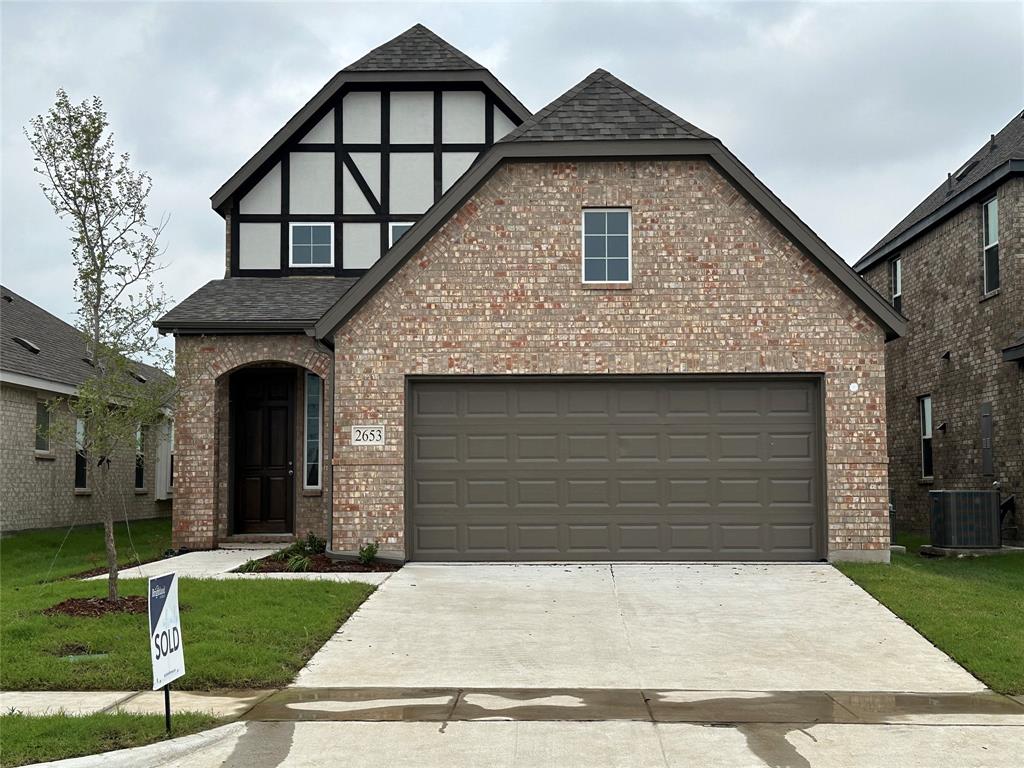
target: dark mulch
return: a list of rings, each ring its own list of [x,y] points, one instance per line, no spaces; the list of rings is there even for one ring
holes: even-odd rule
[[[400,565],[379,562],[363,565],[358,562],[350,561],[333,560],[325,554],[317,554],[309,557],[311,567],[305,572],[389,572],[399,570]],[[288,560],[278,560],[270,556],[256,561],[257,565],[253,573],[284,572],[289,572]]]
[[[112,613],[148,614],[148,605],[146,596],[125,596],[115,602],[111,602],[101,597],[77,598],[70,598],[43,611],[44,615],[65,615],[79,617],[100,617]]]
[[[83,579],[103,574],[107,574],[108,570],[106,565],[104,565],[71,575],[66,578],[71,579]],[[144,559],[140,561],[134,561],[129,564],[119,566],[119,574],[127,570],[143,565],[165,559],[167,555],[161,555],[156,557]]]

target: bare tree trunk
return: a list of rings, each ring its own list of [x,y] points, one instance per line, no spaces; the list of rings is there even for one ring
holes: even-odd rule
[[[108,571],[108,601],[115,603],[118,599],[118,565],[114,531],[115,520],[113,506],[109,503],[108,492],[108,486],[110,467],[109,461],[102,461],[98,469],[100,477],[97,486],[97,502],[103,511],[105,547],[106,551]]]

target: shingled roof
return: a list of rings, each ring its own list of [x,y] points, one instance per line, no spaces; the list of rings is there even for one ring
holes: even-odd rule
[[[1014,172],[1011,163],[1024,161],[1024,111],[1014,116],[1005,127],[988,141],[865,254],[853,267],[862,272],[914,237],[918,236],[972,200],[990,186],[990,175],[998,175],[1000,171]]]
[[[421,24],[417,24],[391,40],[374,49],[358,60],[341,70],[345,72],[437,71],[485,70],[484,67],[451,45]]]
[[[161,332],[183,333],[216,332],[303,331],[309,328],[356,283],[356,278],[310,277],[251,278],[237,277],[210,281],[181,302],[154,324]]]
[[[76,387],[95,373],[95,369],[85,361],[88,355],[85,337],[79,330],[4,286],[0,286],[0,375],[12,374],[64,386],[56,390]],[[152,380],[166,375],[157,368],[139,363],[132,363],[135,372]],[[22,339],[28,346],[14,340]]]
[[[603,69],[597,69],[585,79],[530,118],[506,136],[502,141],[509,142],[680,139],[713,139],[713,137],[647,97]]]

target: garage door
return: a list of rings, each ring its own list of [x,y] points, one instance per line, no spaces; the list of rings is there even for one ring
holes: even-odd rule
[[[407,504],[411,559],[425,561],[675,560],[819,560],[823,522],[820,407],[817,381],[784,378],[660,379],[619,377],[490,379],[453,377],[442,380],[414,380],[410,387]]]

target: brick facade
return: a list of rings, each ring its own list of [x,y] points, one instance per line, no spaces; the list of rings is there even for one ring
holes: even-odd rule
[[[352,552],[367,541],[378,540],[383,551],[404,554],[404,423],[407,374],[565,374],[822,372],[825,376],[828,543],[830,556],[888,560],[884,345],[884,331],[708,163],[701,161],[648,161],[524,163],[503,166],[335,334],[336,377],[333,549]],[[580,213],[585,206],[630,206],[633,211],[634,283],[627,289],[583,287],[580,274]],[[367,422],[386,424],[388,442],[384,448],[350,446],[349,426]]]
[[[53,394],[3,383],[0,387],[0,468],[0,529],[4,532],[96,523],[102,521],[103,515],[91,491],[75,491],[75,455],[72,447],[52,441],[50,452],[40,453],[35,450],[37,401],[56,398]],[[157,452],[155,431],[149,429],[144,450],[146,458],[146,488],[141,493],[135,490],[135,456],[114,457],[111,465],[113,492],[123,500],[115,515],[120,520],[125,513],[130,520],[167,516],[171,510],[171,501],[154,499],[154,476]],[[65,409],[50,418],[71,418],[70,413]]]
[[[902,312],[910,320],[907,335],[886,344],[887,404],[889,431],[890,481],[897,525],[904,530],[922,532],[928,529],[928,490],[986,488],[998,480],[1005,494],[1024,495],[1024,365],[1003,362],[1001,352],[1024,328],[1024,178],[1010,179],[999,188],[1000,291],[994,296],[982,298],[982,224],[981,201],[971,204],[902,249]],[[922,480],[918,396],[932,395],[934,435],[933,442],[934,481]],[[982,475],[980,441],[980,404],[992,403],[995,475]],[[882,261],[864,274],[867,281],[884,296],[891,295],[889,261]]]
[[[308,369],[323,379],[325,423],[331,402],[331,394],[326,383],[330,373],[330,355],[308,336],[294,335],[246,336],[177,336],[176,341],[178,368],[176,375],[183,390],[176,414],[175,499],[173,534],[174,545],[198,549],[211,549],[233,533],[230,511],[229,436],[229,384],[231,372],[239,368],[258,365],[289,365],[295,367],[297,379],[301,382],[301,372]],[[326,532],[326,493],[302,492],[298,473],[296,477],[295,531],[301,535],[311,530],[323,536]],[[302,403],[301,384],[296,390],[296,404]],[[297,466],[302,443],[296,439]],[[324,429],[325,458],[327,433]]]

